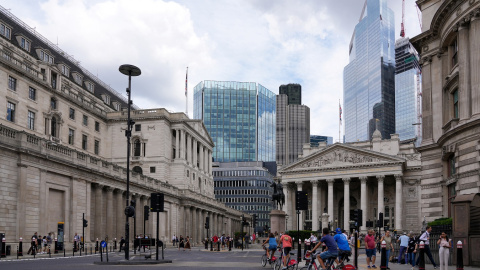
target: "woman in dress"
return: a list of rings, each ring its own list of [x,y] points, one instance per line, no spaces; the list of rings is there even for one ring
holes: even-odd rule
[[[442,232],[440,237],[437,243],[439,247],[440,270],[447,270],[448,268],[449,253],[451,246],[451,239],[449,239],[445,232]]]
[[[184,250],[187,249],[191,250],[190,241],[189,236],[187,236],[185,242],[185,246]]]

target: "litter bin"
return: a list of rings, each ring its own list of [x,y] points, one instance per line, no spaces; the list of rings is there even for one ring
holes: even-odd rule
[[[11,254],[11,245],[7,245],[6,248],[6,256],[10,256]]]

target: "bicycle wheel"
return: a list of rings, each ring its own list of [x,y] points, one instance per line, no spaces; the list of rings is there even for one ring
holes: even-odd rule
[[[261,259],[261,260],[262,267],[265,267],[267,263],[268,258],[266,258],[268,257],[264,254]]]

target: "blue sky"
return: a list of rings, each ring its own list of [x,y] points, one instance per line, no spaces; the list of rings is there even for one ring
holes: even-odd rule
[[[280,84],[301,83],[303,91],[303,103],[311,108],[311,134],[332,136],[338,141],[338,101],[343,99],[343,67],[348,64],[348,47],[353,30],[359,18],[364,0],[188,0],[165,1],[159,0],[48,0],[42,1],[28,0],[0,0],[1,5],[45,37],[78,60],[80,64],[119,92],[125,94],[127,78],[118,72],[118,67],[125,63],[137,65],[142,71],[142,75],[132,80],[132,100],[141,108],[166,108],[172,111],[185,111],[186,105],[184,92],[186,67],[189,66],[189,110],[189,116],[193,116],[193,87],[202,80],[258,82],[277,94]],[[406,35],[412,37],[420,33],[419,23],[414,0],[406,0]],[[401,0],[388,0],[388,4],[395,12],[397,38],[400,31],[401,9]]]

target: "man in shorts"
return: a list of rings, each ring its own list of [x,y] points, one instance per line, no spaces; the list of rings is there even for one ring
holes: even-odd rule
[[[330,258],[336,258],[338,255],[337,244],[332,236],[329,234],[330,232],[328,228],[323,228],[322,233],[323,231],[323,236],[317,244],[311,251],[313,253],[317,248],[321,246],[322,243],[325,243],[326,247],[326,250],[320,254],[316,253],[316,256],[320,264],[322,269],[326,269],[325,262],[326,261]]]
[[[367,259],[366,257],[367,267],[368,269],[373,268],[378,268],[375,266],[376,254],[376,244],[374,232],[373,230],[369,230],[367,235],[365,237],[365,245],[366,253]],[[370,266],[370,261],[372,264],[372,266]]]
[[[286,232],[281,236],[280,240],[281,246],[282,244],[283,254],[283,269],[286,269],[287,267],[287,263],[289,259],[290,253],[292,246],[293,242],[291,237]]]

